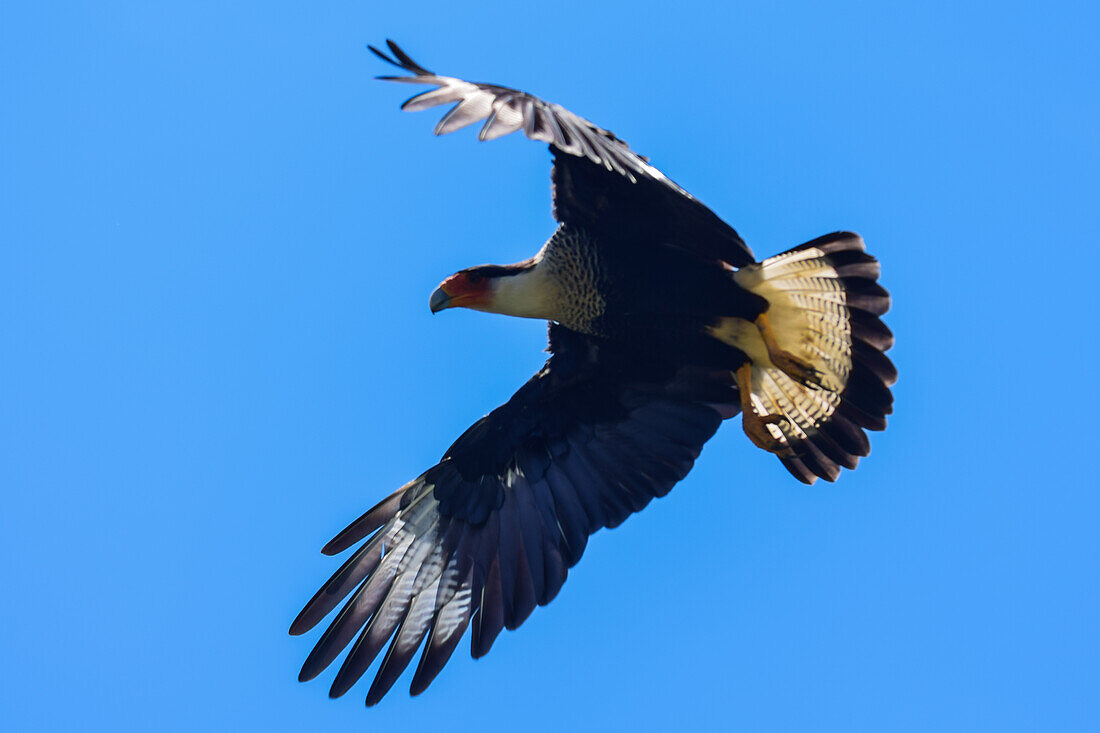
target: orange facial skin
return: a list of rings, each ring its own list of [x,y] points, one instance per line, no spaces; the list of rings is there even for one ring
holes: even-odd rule
[[[487,305],[491,298],[491,289],[490,278],[474,273],[463,271],[446,278],[433,293],[430,300],[430,307],[433,313],[449,308],[457,307],[476,308]]]

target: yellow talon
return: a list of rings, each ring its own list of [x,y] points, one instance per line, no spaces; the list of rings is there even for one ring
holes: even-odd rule
[[[807,361],[783,349],[779,345],[767,312],[763,312],[754,321],[768,351],[769,358],[774,366],[779,369],[800,384],[822,388],[822,374]]]
[[[735,371],[735,377],[739,388],[744,432],[755,445],[774,454],[780,454],[786,450],[787,446],[785,441],[775,437],[768,428],[769,425],[779,425],[788,421],[783,415],[774,414],[758,415],[751,401],[751,380],[752,364],[748,361]]]

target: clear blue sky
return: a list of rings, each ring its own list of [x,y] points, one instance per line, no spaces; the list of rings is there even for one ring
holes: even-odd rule
[[[0,717],[6,730],[539,730],[637,728],[765,731],[1100,730],[1100,567],[1096,340],[1100,181],[1097,14],[1091,3],[712,3],[429,3],[5,3],[0,13],[0,509]],[[397,111],[408,90],[371,81],[386,70],[364,47],[393,36],[430,69],[528,88],[615,131],[735,226],[761,256],[842,227],[863,233],[895,298],[896,414],[864,464],[834,485],[802,486],[728,423],[684,483],[617,530],[599,532],[557,599],[474,663],[465,642],[425,696],[407,698],[408,674],[378,708],[364,709],[365,684],[335,703],[325,696],[333,673],[301,686],[295,676],[315,638],[289,638],[288,622],[338,563],[317,550],[353,517],[434,461],[465,426],[510,395],[543,361],[544,325],[468,312],[428,313],[428,295],[441,278],[464,266],[529,257],[552,230],[547,150],[518,137],[480,145],[471,133],[433,139],[434,116]]]

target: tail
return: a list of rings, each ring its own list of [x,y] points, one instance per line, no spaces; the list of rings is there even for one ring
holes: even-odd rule
[[[880,273],[879,263],[865,252],[864,242],[856,233],[840,232],[823,236],[756,264],[749,265],[734,273],[737,284],[769,301],[768,318],[778,346],[816,369],[818,385],[804,385],[773,365],[768,357],[746,351],[752,361],[752,408],[760,415],[779,415],[786,419],[766,426],[780,445],[778,456],[791,473],[808,484],[820,477],[833,482],[839,475],[841,467],[854,468],[861,456],[869,455],[870,445],[864,430],[884,430],[893,399],[889,388],[897,379],[897,370],[884,353],[893,345],[893,335],[879,318],[890,307],[890,296],[876,281]]]

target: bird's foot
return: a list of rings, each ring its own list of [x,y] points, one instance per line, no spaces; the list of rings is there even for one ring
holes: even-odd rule
[[[769,358],[775,366],[801,385],[823,388],[822,382],[823,374],[808,362],[782,349],[774,351],[769,351]]]
[[[786,450],[786,444],[769,430],[770,425],[779,425],[787,421],[785,417],[777,414],[769,414],[761,415],[757,413],[751,399],[752,389],[752,363],[746,362],[733,373],[740,393],[743,429],[745,433],[755,445],[767,451],[778,454]]]
[[[761,314],[756,318],[755,323],[767,349],[769,358],[773,365],[782,371],[801,385],[823,388],[822,380],[824,375],[807,361],[780,347],[767,312]]]
[[[756,446],[774,454],[780,454],[786,447],[785,442],[778,438],[767,428],[771,425],[779,425],[786,422],[786,418],[780,415],[771,414],[761,416],[750,410],[745,410],[743,414],[743,429],[745,433]]]

